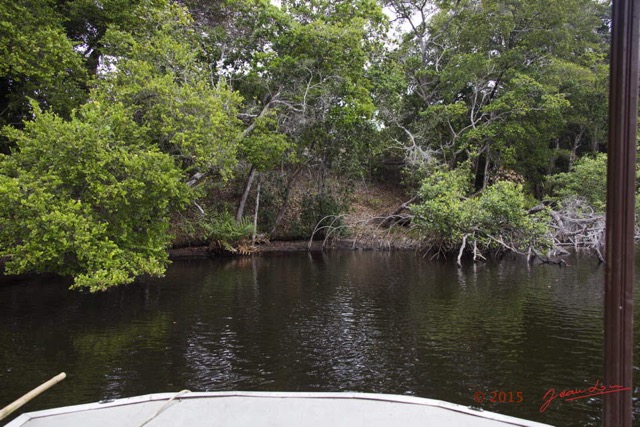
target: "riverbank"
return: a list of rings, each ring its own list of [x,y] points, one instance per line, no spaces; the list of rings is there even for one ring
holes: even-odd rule
[[[213,256],[244,256],[266,254],[277,254],[298,253],[311,251],[315,252],[329,249],[352,250],[356,251],[393,250],[407,251],[420,249],[417,243],[405,237],[392,240],[352,239],[330,239],[326,241],[318,240],[311,242],[307,240],[279,241],[272,241],[249,247],[245,250],[240,250],[236,253],[229,253],[225,255],[214,254],[208,246],[193,246],[170,249],[169,256],[171,260],[200,259],[209,258]]]
[[[347,206],[342,214],[328,218],[316,228],[313,241],[310,245],[310,235],[302,236],[291,232],[292,224],[298,223],[304,194],[309,192],[311,183],[301,180],[298,186],[292,189],[291,205],[283,217],[283,224],[278,233],[267,241],[261,233],[256,244],[252,246],[250,237],[234,243],[236,252],[226,252],[222,254],[217,250],[213,250],[204,239],[182,234],[178,227],[173,230],[176,235],[173,248],[169,250],[170,259],[207,258],[213,256],[248,255],[266,253],[295,253],[328,249],[359,250],[417,250],[420,246],[420,242],[410,237],[406,226],[384,224],[385,218],[400,213],[399,208],[410,198],[401,187],[383,183],[361,182],[354,185],[352,189],[342,202]],[[249,209],[248,214],[250,218],[252,213]],[[262,231],[259,224],[258,231]]]

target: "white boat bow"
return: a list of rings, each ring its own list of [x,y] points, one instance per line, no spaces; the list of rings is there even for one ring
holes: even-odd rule
[[[361,393],[249,392],[185,392],[153,394],[103,402],[64,407],[23,414],[9,423],[6,427],[167,427],[179,426],[252,427],[260,426],[281,427],[418,427],[438,426],[465,427],[489,427],[510,426],[543,427],[548,425],[432,399],[409,396]]]

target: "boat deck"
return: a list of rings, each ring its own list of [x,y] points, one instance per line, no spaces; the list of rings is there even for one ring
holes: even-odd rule
[[[200,426],[233,427],[317,427],[321,426],[334,427],[426,427],[430,426],[473,427],[523,426],[532,427],[542,427],[548,425],[475,409],[437,400],[405,396],[359,393],[292,393],[270,392],[187,392],[154,394],[115,400],[108,402],[65,407],[23,414],[5,427],[147,427]]]

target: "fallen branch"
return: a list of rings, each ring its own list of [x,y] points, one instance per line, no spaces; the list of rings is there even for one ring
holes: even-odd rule
[[[389,215],[384,220],[381,224],[381,227],[388,228],[392,225],[400,220],[406,218],[400,215],[404,210],[408,209],[409,205],[415,201],[417,197],[417,195],[406,202],[402,203],[396,210]]]
[[[572,246],[575,250],[582,248],[592,250],[597,255],[600,262],[604,262],[601,251],[603,247],[605,227],[605,216],[596,212],[587,202],[579,198],[564,200],[562,208],[558,211],[550,211],[551,219],[550,228],[552,229],[551,236],[555,248],[562,251],[561,247]]]

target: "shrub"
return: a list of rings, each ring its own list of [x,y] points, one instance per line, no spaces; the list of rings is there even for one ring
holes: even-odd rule
[[[101,290],[113,285],[128,283],[141,274],[162,275],[168,261],[166,250],[171,238],[168,232],[170,211],[187,201],[188,190],[172,157],[145,143],[143,130],[132,121],[131,116],[121,104],[103,106],[98,103],[88,103],[68,122],[53,114],[36,111],[36,120],[25,123],[24,132],[6,127],[4,133],[17,144],[12,155],[0,157],[0,256],[7,256],[6,273],[13,274],[32,272],[50,272],[74,276],[74,288],[88,288],[92,291]]]
[[[419,194],[422,202],[411,206],[411,211],[415,216],[414,225],[427,244],[442,252],[451,252],[459,249],[465,241],[484,252],[494,249],[524,251],[530,247],[537,248],[548,246],[546,221],[543,217],[544,213],[535,215],[528,215],[528,205],[522,185],[508,181],[498,181],[476,196],[470,196],[471,187],[471,176],[464,167],[453,170],[438,170],[423,180]]]
[[[569,172],[561,173],[548,177],[546,183],[554,199],[559,200],[570,198],[579,197],[585,200],[598,212],[605,212],[606,203],[607,154],[600,153],[593,157],[582,157],[574,163]]]

